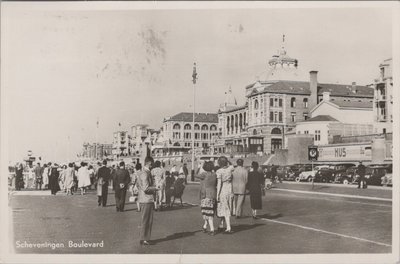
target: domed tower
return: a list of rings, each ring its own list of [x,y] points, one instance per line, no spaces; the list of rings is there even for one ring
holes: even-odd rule
[[[294,58],[289,57],[285,48],[285,35],[283,35],[282,41],[282,45],[281,50],[278,50],[277,54],[272,56],[272,57],[268,62],[269,68],[266,76],[265,81],[280,80],[289,80],[298,81],[300,77],[300,74],[298,70],[298,60]]]

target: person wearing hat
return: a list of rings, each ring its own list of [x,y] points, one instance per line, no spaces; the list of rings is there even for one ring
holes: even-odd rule
[[[115,171],[114,176],[115,199],[116,205],[116,211],[119,212],[123,212],[125,203],[126,195],[127,188],[130,182],[130,175],[127,169],[125,169],[125,162],[121,161],[117,170]]]
[[[55,162],[50,169],[49,184],[49,189],[51,190],[51,194],[54,195],[56,195],[57,192],[60,191],[59,180],[59,175],[58,166]]]
[[[105,207],[107,203],[108,189],[111,172],[109,168],[107,166],[107,160],[104,160],[102,166],[98,169],[97,176],[97,186],[98,202],[98,206],[103,205],[101,206]]]

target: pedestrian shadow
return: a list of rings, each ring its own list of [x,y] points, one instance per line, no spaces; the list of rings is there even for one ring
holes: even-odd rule
[[[162,211],[172,211],[181,210],[193,208],[193,207],[197,207],[197,205],[192,205],[184,203],[183,206],[179,205],[175,205],[172,207],[168,207],[163,209]]]
[[[280,213],[276,214],[267,214],[269,213],[262,215],[258,215],[259,218],[269,219],[273,220],[271,219],[276,219],[281,217],[284,215]]]
[[[239,232],[248,230],[253,229],[260,226],[265,225],[263,224],[255,224],[251,225],[245,224],[241,224],[243,225],[238,225],[232,226],[232,231],[233,229],[234,233],[238,233]]]
[[[171,235],[169,235],[163,238],[152,240],[153,242],[158,244],[159,243],[165,242],[177,239],[185,238],[186,237],[193,236],[196,234],[194,233],[202,232],[202,230],[195,230],[197,231],[187,232],[183,232],[175,233]]]

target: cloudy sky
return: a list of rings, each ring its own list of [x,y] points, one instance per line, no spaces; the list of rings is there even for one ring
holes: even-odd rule
[[[224,99],[224,93],[231,87],[240,104],[245,102],[244,87],[267,71],[267,62],[280,47],[284,33],[288,55],[297,59],[305,81],[310,70],[319,70],[318,77],[319,82],[370,84],[379,72],[378,66],[381,61],[392,56],[392,14],[390,9],[380,8],[244,9],[182,10],[67,10],[62,3],[56,3],[53,8],[28,8],[29,3],[2,5],[2,92],[6,99],[5,108],[6,112],[10,158],[14,160],[23,157],[29,149],[47,159],[63,159],[74,156],[79,152],[83,141],[95,142],[96,138],[96,121],[99,120],[98,138],[100,142],[112,142],[112,132],[118,129],[118,122],[124,130],[137,123],[147,123],[154,128],[161,127],[163,118],[184,111],[192,111],[192,87],[191,78],[193,61],[198,63],[198,74],[196,110],[203,112],[215,112]]]

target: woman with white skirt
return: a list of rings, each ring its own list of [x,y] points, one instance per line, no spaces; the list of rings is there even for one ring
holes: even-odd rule
[[[79,168],[78,173],[78,186],[81,190],[81,195],[84,195],[86,191],[86,187],[87,187],[91,185],[90,176],[89,172],[87,168],[87,164],[84,162],[81,163],[81,168]]]

